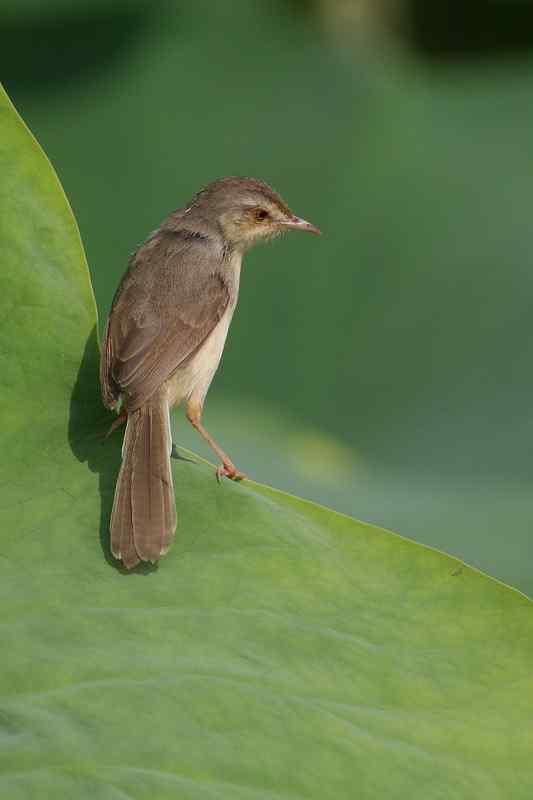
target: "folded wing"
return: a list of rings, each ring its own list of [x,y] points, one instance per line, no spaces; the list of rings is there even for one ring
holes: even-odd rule
[[[131,258],[129,267],[117,291],[107,324],[101,364],[101,381],[103,402],[109,407],[113,407],[122,393],[126,396],[129,412],[141,407],[173,373],[193,356],[220,320],[231,301],[231,290],[220,269],[220,257],[209,241],[187,233],[161,230],[155,233]]]

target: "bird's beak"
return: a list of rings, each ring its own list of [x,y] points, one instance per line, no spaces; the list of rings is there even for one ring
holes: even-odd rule
[[[283,228],[305,231],[319,235],[322,233],[319,228],[311,223],[303,219],[296,216],[292,216],[282,223],[281,223]]]

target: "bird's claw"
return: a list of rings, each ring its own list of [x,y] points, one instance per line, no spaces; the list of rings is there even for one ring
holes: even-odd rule
[[[240,471],[230,462],[228,463],[223,463],[218,466],[216,470],[216,480],[220,483],[222,477],[227,477],[232,480],[237,481],[241,481],[247,477],[244,473]]]

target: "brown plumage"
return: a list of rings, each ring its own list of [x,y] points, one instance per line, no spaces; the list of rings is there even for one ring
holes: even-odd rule
[[[116,293],[106,327],[100,370],[103,404],[127,413],[127,423],[110,525],[111,550],[129,569],[142,560],[155,562],[167,550],[177,525],[170,459],[172,446],[169,413],[171,407],[184,401],[187,417],[222,460],[216,475],[240,480],[243,476],[200,422],[204,399],[219,363],[238,295],[241,262],[244,252],[254,243],[290,228],[318,232],[317,228],[294,215],[275,191],[255,178],[228,177],[213,182],[196,194],[185,208],[173,211],[134,253]]]

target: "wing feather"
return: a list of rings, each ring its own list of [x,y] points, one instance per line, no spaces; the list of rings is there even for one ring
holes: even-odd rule
[[[220,320],[232,299],[232,288],[220,269],[220,258],[217,251],[208,240],[178,235],[171,231],[161,230],[148,239],[132,258],[115,297],[106,329],[106,338],[102,357],[101,380],[104,404],[114,406],[120,394],[126,394],[128,410],[132,411],[139,407],[181,366],[196,352]]]

